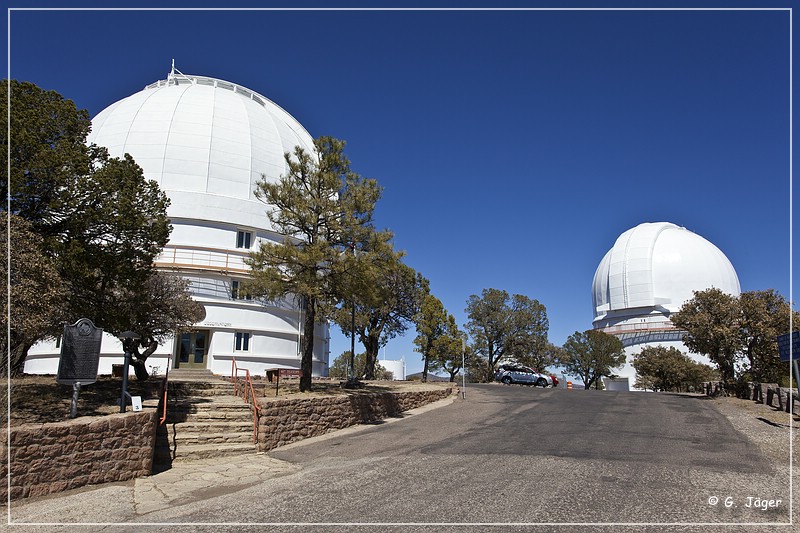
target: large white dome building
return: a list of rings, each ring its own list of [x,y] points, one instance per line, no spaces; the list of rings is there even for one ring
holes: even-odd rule
[[[278,240],[266,215],[267,206],[253,196],[258,180],[275,180],[286,171],[284,155],[299,146],[313,154],[313,139],[297,120],[266,97],[234,83],[202,76],[184,75],[173,69],[166,80],[158,81],[102,110],[93,120],[88,142],[107,147],[111,156],[120,157],[128,152],[143,169],[145,177],[156,181],[171,200],[168,212],[173,228],[169,243],[155,262],[158,268],[176,273],[191,281],[190,289],[195,299],[203,304],[207,315],[193,333],[185,334],[164,345],[148,360],[148,366],[199,367],[221,374],[230,372],[232,358],[255,373],[273,367],[299,367],[299,344],[302,322],[296,302],[288,301],[276,306],[253,300],[237,288],[249,275],[244,260],[260,240]],[[56,372],[58,346],[42,343],[31,350],[24,370],[31,373]],[[329,354],[329,326],[320,323],[316,331],[313,375],[327,375]],[[110,373],[111,364],[121,362],[121,349],[118,340],[108,337],[103,343],[99,372]]]
[[[677,329],[669,320],[671,314],[678,311],[686,301],[692,298],[694,291],[702,291],[713,287],[735,296],[740,295],[740,285],[732,264],[718,248],[702,237],[682,227],[666,222],[641,224],[623,233],[605,255],[596,270],[592,286],[592,295],[594,315],[593,328],[615,335],[623,341],[627,357],[626,365],[614,372],[633,386],[636,374],[632,365],[633,355],[638,353],[646,346],[674,346],[701,363],[709,364],[708,358],[689,352],[682,341],[684,332]]]

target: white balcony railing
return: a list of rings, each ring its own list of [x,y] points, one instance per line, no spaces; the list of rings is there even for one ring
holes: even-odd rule
[[[248,251],[233,251],[215,248],[167,245],[156,258],[154,263],[157,268],[177,270],[196,270],[229,273],[249,273],[251,269],[243,262],[249,255]]]
[[[647,322],[627,324],[623,324],[601,328],[600,328],[603,332],[611,334],[631,332],[669,331],[678,329],[669,321],[660,321],[656,322]]]

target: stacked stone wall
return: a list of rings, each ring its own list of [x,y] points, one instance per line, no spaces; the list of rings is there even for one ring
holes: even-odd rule
[[[147,410],[139,413],[123,413],[99,417],[84,417],[57,423],[20,425],[11,428],[10,449],[5,446],[9,439],[6,428],[0,429],[0,474],[3,479],[10,478],[11,499],[39,496],[94,484],[123,481],[151,474],[153,461],[158,416],[155,411]],[[351,426],[401,416],[403,412],[450,396],[456,389],[453,384],[439,389],[413,392],[355,393],[343,396],[280,400],[262,403],[258,429],[258,451],[266,451],[293,442]],[[5,482],[0,487],[0,502],[8,500],[8,487]]]
[[[82,418],[56,423],[23,425],[11,428],[10,450],[5,447],[9,441],[7,429],[0,430],[0,450],[2,457],[0,472],[4,480],[10,473],[11,499],[38,496],[94,484],[127,480],[151,474],[155,441],[157,413],[151,409],[137,413],[122,413],[101,417]],[[0,501],[8,501],[8,487],[4,482],[0,488]]]
[[[303,439],[321,435],[331,431],[359,424],[372,422],[386,418],[400,416],[405,411],[443,399],[454,393],[456,386],[449,386],[434,390],[393,393],[356,393],[345,396],[279,400],[261,403],[258,426],[258,450],[263,452]]]

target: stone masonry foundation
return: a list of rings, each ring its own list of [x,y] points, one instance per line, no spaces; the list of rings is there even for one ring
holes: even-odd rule
[[[376,421],[384,418],[401,416],[402,412],[443,399],[454,393],[455,384],[438,390],[392,393],[379,393],[353,394],[345,396],[279,400],[270,402],[261,402],[258,426],[258,450],[263,452],[300,440],[358,424]]]
[[[10,499],[38,496],[94,484],[127,480],[151,474],[155,441],[157,414],[153,409],[137,413],[123,413],[99,417],[78,418],[64,422],[23,425],[11,428],[10,442],[11,448],[7,449],[8,433],[5,428],[0,431],[0,455],[2,459],[0,470],[3,479],[10,475]],[[8,487],[4,482],[0,488],[0,501],[8,501]]]
[[[137,413],[122,413],[99,417],[87,417],[56,423],[20,425],[11,428],[10,441],[6,428],[0,429],[0,473],[3,479],[10,478],[10,500],[44,495],[94,484],[122,481],[150,475],[152,470],[158,415],[153,409]],[[359,424],[373,422],[384,418],[401,416],[403,412],[446,398],[458,390],[451,384],[434,390],[409,392],[355,393],[342,396],[262,401],[258,425],[258,451],[267,451],[289,443]],[[4,482],[0,487],[0,502],[8,500],[8,487]]]

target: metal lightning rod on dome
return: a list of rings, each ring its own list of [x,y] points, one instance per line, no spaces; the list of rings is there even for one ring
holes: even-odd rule
[[[169,72],[168,76],[168,80],[176,79],[180,77],[184,79],[193,83],[193,80],[185,75],[175,67],[175,61],[173,57],[172,61],[170,74]]]

